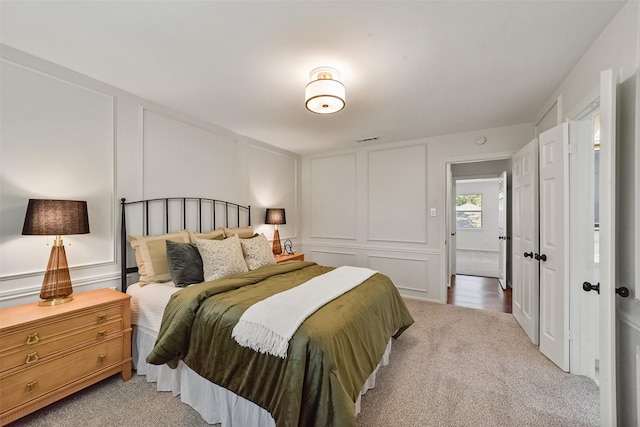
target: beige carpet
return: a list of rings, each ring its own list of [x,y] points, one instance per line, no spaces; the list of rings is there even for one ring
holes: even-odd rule
[[[360,426],[599,426],[599,391],[597,385],[589,379],[564,373],[541,354],[521,329],[512,315],[453,306],[411,301],[406,302],[416,321],[400,338],[394,341],[390,365],[380,370],[375,389],[369,391],[362,400],[362,412],[357,420]]]
[[[511,315],[408,300],[408,305],[416,321],[398,340],[394,340],[390,365],[381,369],[375,389],[369,391],[362,399],[362,412],[358,417],[358,426],[520,426],[599,426],[599,388],[589,379],[563,373],[543,356],[530,342]],[[154,386],[135,374],[133,379],[125,383],[115,376],[26,417],[11,425],[16,426],[202,426],[207,425],[194,410],[169,393],[157,393]]]

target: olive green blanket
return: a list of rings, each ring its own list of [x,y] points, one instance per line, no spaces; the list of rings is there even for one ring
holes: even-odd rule
[[[306,319],[291,339],[286,360],[237,345],[230,334],[245,310],[256,302],[296,286],[333,269],[308,262],[292,261],[262,268],[232,277],[190,286],[174,294],[166,307],[156,345],[147,358],[148,363],[176,367],[180,359],[201,376],[251,401],[269,411],[278,426],[356,426],[355,402],[365,381],[378,364],[392,335],[398,336],[414,322],[390,278],[378,273],[360,285],[322,307]]]

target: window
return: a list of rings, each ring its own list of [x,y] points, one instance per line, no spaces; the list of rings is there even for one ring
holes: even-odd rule
[[[458,229],[478,229],[482,228],[482,194],[456,194],[456,221]]]

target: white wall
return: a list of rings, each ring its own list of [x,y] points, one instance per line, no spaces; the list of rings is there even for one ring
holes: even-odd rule
[[[303,228],[302,241],[306,259],[333,266],[349,264],[370,267],[390,276],[402,295],[425,300],[442,301],[446,299],[446,282],[443,260],[445,233],[445,163],[508,158],[533,138],[532,125],[524,124],[514,126],[394,143],[372,145],[306,156],[302,160],[302,208]],[[488,139],[485,145],[475,144],[475,137],[484,135]],[[431,209],[435,210],[435,216],[431,216]]]
[[[640,164],[638,152],[640,148],[640,92],[638,67],[640,63],[640,2],[630,0],[621,10],[572,70],[536,117],[543,118],[551,105],[557,104],[558,111],[556,124],[581,111],[599,88],[600,71],[610,68],[616,69],[618,74],[617,130],[616,219],[617,223],[616,238],[616,272],[617,280],[616,287],[625,286],[632,290],[629,299],[616,298],[617,312],[618,418],[618,425],[631,426],[640,423],[639,393],[640,381],[640,288],[637,264],[640,257],[640,239],[634,236],[639,235],[638,213],[636,206],[640,206],[636,199],[640,194],[636,177]]]
[[[274,228],[264,225],[265,207],[286,207],[287,224],[280,228],[281,239],[291,238],[299,246],[298,232],[300,160],[298,155],[235,134],[211,124],[196,120],[63,68],[2,45],[0,71],[2,122],[0,149],[0,307],[37,301],[53,238],[20,235],[28,198],[68,198],[88,201],[91,234],[64,237],[75,292],[104,287],[120,287],[118,235],[120,223],[119,200],[123,197],[131,201],[145,198],[186,196],[214,198],[252,206],[252,225],[271,240]]]

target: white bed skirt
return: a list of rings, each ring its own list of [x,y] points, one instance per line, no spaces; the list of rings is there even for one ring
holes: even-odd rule
[[[199,375],[180,360],[177,369],[171,369],[166,365],[159,366],[146,363],[146,357],[151,351],[156,341],[157,334],[145,328],[133,325],[133,366],[138,375],[145,375],[148,382],[157,382],[157,391],[170,391],[175,396],[180,395],[182,402],[187,404],[196,410],[204,420],[211,424],[219,423],[224,427],[243,426],[274,427],[276,423],[268,411],[224,388],[212,383]],[[379,367],[388,365],[391,348],[391,338],[380,362],[363,386],[361,395],[365,395],[366,391],[375,387],[375,378]],[[360,412],[360,397],[356,403],[356,413]]]

